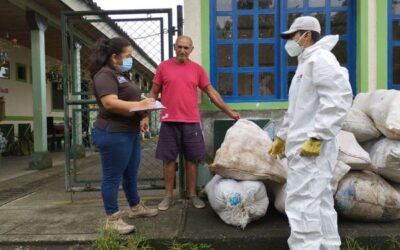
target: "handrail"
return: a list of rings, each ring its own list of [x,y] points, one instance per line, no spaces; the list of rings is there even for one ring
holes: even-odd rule
[[[66,103],[68,105],[73,105],[88,104],[97,104],[96,100],[67,100]]]

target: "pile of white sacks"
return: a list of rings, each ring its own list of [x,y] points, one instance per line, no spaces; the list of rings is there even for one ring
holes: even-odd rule
[[[343,131],[338,135],[339,149],[339,164],[347,164],[352,169],[340,182],[335,197],[335,202],[338,213],[352,219],[366,221],[389,221],[400,219],[400,191],[399,187],[400,179],[400,91],[392,90],[380,90],[373,92],[360,94],[356,96],[352,107],[343,125]]]
[[[400,92],[393,90],[380,90],[369,93],[363,93],[356,96],[352,108],[343,125],[343,129],[337,137],[339,148],[338,160],[331,185],[335,200],[335,206],[338,213],[351,219],[365,221],[391,221],[400,218]],[[217,153],[210,170],[218,174],[207,184],[205,189],[211,206],[225,223],[244,228],[250,221],[260,218],[265,215],[269,202],[265,186],[266,185],[273,191],[275,199],[274,205],[278,211],[284,213],[286,170],[287,166],[286,159],[276,160],[267,153],[272,143],[267,133],[252,122],[241,118],[237,123],[228,130],[223,143]]]
[[[269,202],[264,181],[272,183],[285,183],[286,177],[286,172],[284,166],[277,160],[267,154],[267,150],[273,144],[267,133],[254,123],[248,120],[240,119],[227,132],[221,147],[217,150],[214,162],[210,167],[210,170],[216,173],[213,179],[206,185],[205,190],[208,196],[209,203],[214,210],[225,223],[244,228],[251,221],[262,217],[266,214]]]

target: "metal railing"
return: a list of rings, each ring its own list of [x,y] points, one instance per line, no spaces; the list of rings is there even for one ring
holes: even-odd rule
[[[91,128],[98,114],[98,107],[92,92],[93,83],[89,76],[89,60],[95,41],[101,38],[110,38],[121,35],[130,41],[134,50],[133,56],[135,60],[134,68],[131,72],[131,77],[139,86],[144,94],[148,92],[158,64],[165,59],[165,53],[169,57],[173,57],[173,37],[175,33],[182,34],[182,16],[178,17],[178,30],[172,24],[172,9],[149,9],[143,10],[84,11],[62,13],[63,82],[64,104],[64,146],[66,157],[65,174],[66,191],[87,191],[98,190],[101,177],[101,169],[97,149],[92,145]],[[155,159],[155,151],[159,127],[159,113],[152,112],[150,118],[150,132],[143,134],[141,142],[142,148],[141,167],[139,173],[138,185],[140,189],[155,189],[164,188],[162,162]],[[178,14],[182,15],[182,6],[178,6]]]

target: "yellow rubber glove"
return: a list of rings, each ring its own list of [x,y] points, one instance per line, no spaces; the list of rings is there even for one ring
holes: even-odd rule
[[[303,156],[308,157],[312,157],[319,156],[320,154],[321,141],[319,140],[314,139],[310,139],[303,143],[303,144],[300,151],[300,155]]]
[[[270,154],[273,156],[283,157],[282,156],[284,155],[285,151],[285,141],[277,137],[273,142],[272,146],[271,147],[268,152]]]

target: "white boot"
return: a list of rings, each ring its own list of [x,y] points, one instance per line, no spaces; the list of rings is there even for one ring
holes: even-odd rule
[[[119,211],[109,216],[107,216],[107,220],[106,227],[107,228],[117,231],[120,234],[127,234],[135,230],[135,226],[127,224],[122,218],[122,213]]]

